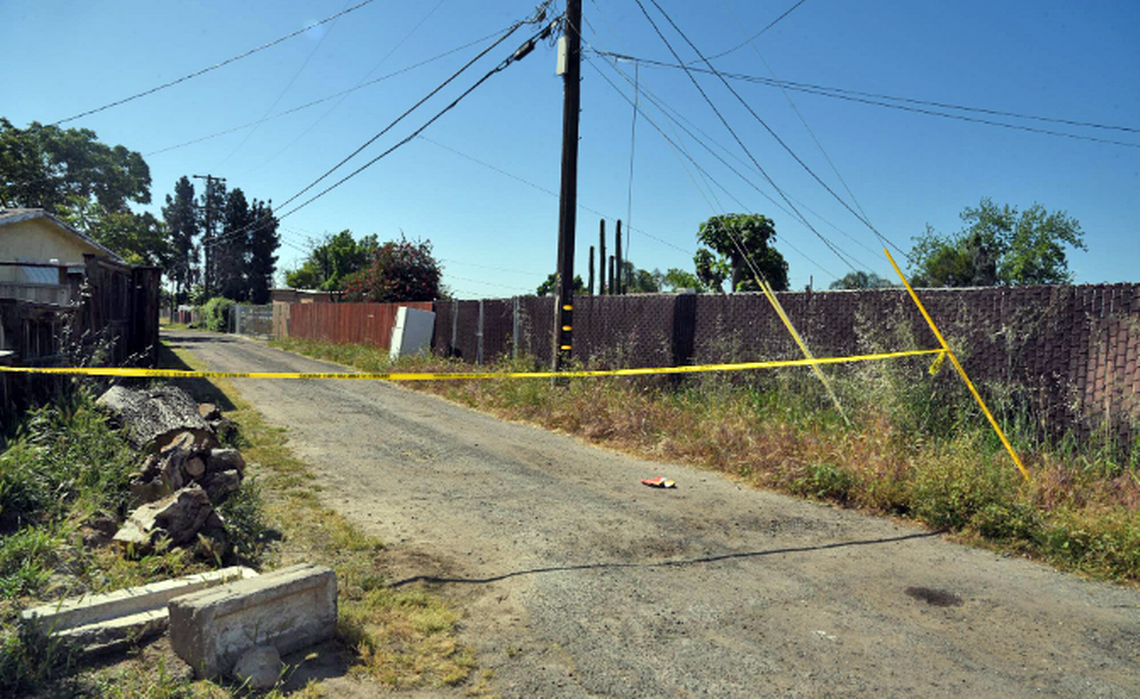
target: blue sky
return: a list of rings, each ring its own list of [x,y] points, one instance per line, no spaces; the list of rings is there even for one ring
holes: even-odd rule
[[[66,124],[93,129],[102,141],[142,152],[151,167],[155,212],[180,175],[213,173],[252,196],[281,203],[361,144],[474,55],[489,39],[339,98],[236,132],[163,153],[147,154],[244,124],[389,74],[503,29],[533,11],[535,0],[429,0],[413,3],[378,0],[329,24],[173,88]],[[1078,3],[1047,0],[942,2],[807,0],[751,44],[713,62],[720,70],[862,91],[1140,129],[1140,4],[1130,1]],[[1082,223],[1090,251],[1069,256],[1080,282],[1137,281],[1140,223],[1140,149],[945,119],[742,82],[733,87],[809,167],[889,238],[906,249],[927,223],[944,232],[958,229],[960,210],[987,195],[1000,203],[1063,209]],[[348,228],[357,234],[430,239],[445,268],[444,282],[463,298],[499,297],[532,291],[556,265],[557,205],[559,178],[562,87],[552,46],[541,44],[530,56],[494,77],[417,139],[282,223],[281,267],[294,266],[309,238]],[[355,3],[336,0],[75,3],[61,0],[4,0],[5,36],[0,55],[8,81],[0,112],[14,123],[53,122],[203,68],[312,23]],[[774,205],[642,100],[646,113],[719,184],[710,183],[641,116],[636,127],[631,207],[628,202],[632,107],[601,75],[605,74],[630,97],[635,66],[588,55],[582,81],[580,204],[613,219],[632,217],[631,259],[641,268],[691,268],[697,225],[717,212],[748,210],[773,217],[793,287],[822,286],[851,270],[807,227]],[[797,201],[817,231],[868,269],[890,272],[874,236],[808,174],[714,77],[697,78],[771,179]],[[702,52],[713,55],[738,45],[793,5],[795,0],[658,1]],[[707,134],[710,145],[760,189],[780,201],[681,71],[644,65],[637,69],[639,85]],[[632,0],[585,0],[585,39],[590,48],[672,62],[672,57]],[[403,138],[522,42],[526,27],[350,164],[355,166]],[[1140,133],[972,115],[1140,145]],[[576,268],[585,278],[588,246],[597,242],[598,214],[579,210]],[[685,61],[696,57],[646,0],[647,7]],[[791,106],[789,96],[811,129],[809,134]]]

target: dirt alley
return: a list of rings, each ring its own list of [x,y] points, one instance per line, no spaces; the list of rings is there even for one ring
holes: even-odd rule
[[[325,502],[392,545],[395,581],[426,582],[461,605],[465,613],[463,639],[476,649],[481,668],[493,670],[492,689],[507,697],[607,695],[629,697],[690,696],[1140,696],[1140,593],[1063,574],[1030,562],[956,545],[922,529],[746,488],[709,472],[631,458],[529,426],[504,422],[421,393],[377,382],[238,380],[233,384],[274,424],[288,428],[292,449],[320,475]],[[275,350],[254,342],[209,333],[169,332],[168,343],[190,349],[214,371],[343,371],[340,367]],[[637,480],[659,474],[677,480],[676,491],[646,489]]]

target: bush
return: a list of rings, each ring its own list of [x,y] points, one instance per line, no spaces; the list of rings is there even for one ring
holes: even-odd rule
[[[205,325],[206,329],[217,332],[227,332],[229,328],[229,323],[235,302],[223,297],[213,297],[201,307],[201,322]]]

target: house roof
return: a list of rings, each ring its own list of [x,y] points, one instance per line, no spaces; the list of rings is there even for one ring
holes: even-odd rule
[[[0,226],[17,223],[38,218],[45,218],[51,221],[63,230],[80,239],[87,244],[95,248],[112,260],[121,263],[125,262],[117,254],[60,219],[41,208],[0,208]]]

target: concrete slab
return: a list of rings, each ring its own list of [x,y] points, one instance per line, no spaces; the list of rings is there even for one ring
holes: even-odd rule
[[[245,579],[170,600],[170,638],[173,649],[201,677],[213,677],[230,673],[243,652],[260,645],[273,646],[283,655],[330,638],[335,631],[337,608],[335,573],[328,567],[309,564],[298,564],[251,579]]]
[[[165,628],[168,602],[176,597],[235,580],[256,577],[257,572],[245,567],[229,567],[223,569],[111,592],[65,599],[53,604],[27,609],[20,613],[24,621],[34,621],[42,633],[65,636],[85,645],[85,639],[98,639],[92,642],[104,643],[117,634],[125,637],[135,633],[151,633]]]

